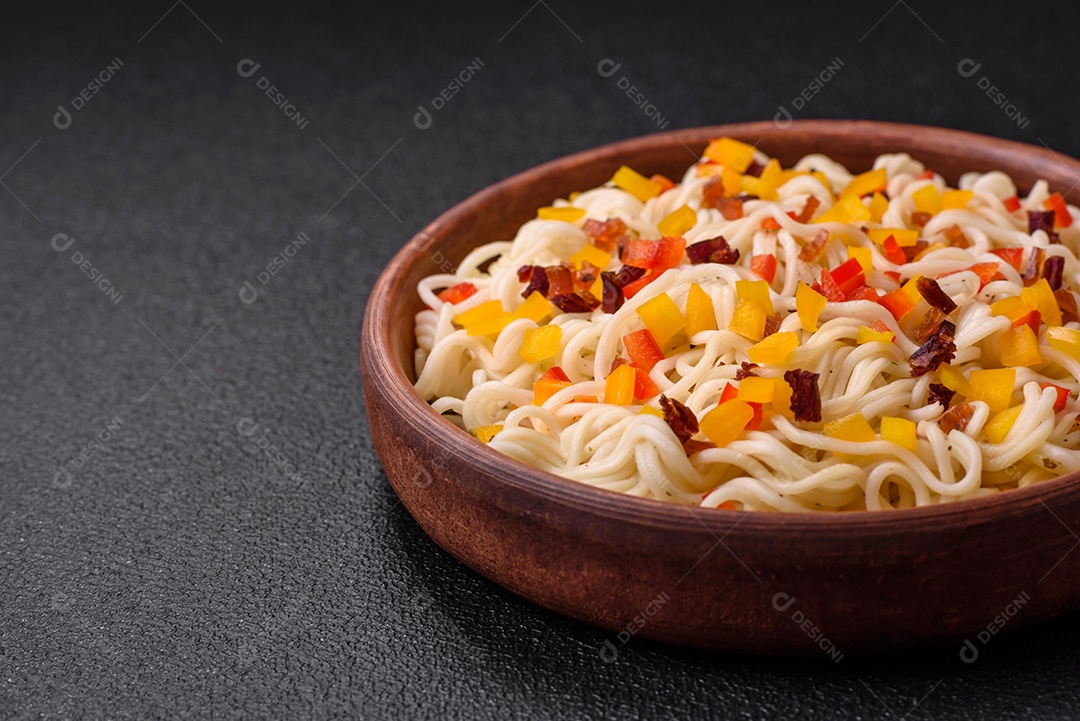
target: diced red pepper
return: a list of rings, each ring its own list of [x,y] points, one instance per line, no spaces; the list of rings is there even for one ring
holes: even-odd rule
[[[737,387],[730,383],[728,383],[722,392],[719,400],[719,404],[722,404],[730,400],[737,398],[738,394]]]
[[[1011,247],[1007,248],[992,249],[990,252],[1006,261],[1010,265],[1019,272],[1023,261],[1023,247]]]
[[[661,187],[661,194],[675,187],[675,183],[662,174],[655,174],[650,177],[651,181],[657,184]]]
[[[894,333],[885,323],[878,319],[873,320],[869,327],[873,330],[880,333]]]
[[[657,241],[654,241],[658,246],[652,267],[656,269],[656,276],[666,270],[678,266],[681,262],[686,246],[686,242],[684,238],[680,237],[664,237]]]
[[[828,269],[823,268],[821,274],[820,286],[821,290],[819,292],[832,302],[842,302],[846,299],[844,294]]]
[[[1020,201],[1018,197],[1014,195],[1008,198],[1003,201],[1004,206],[1009,213],[1015,212],[1020,209],[1021,205]]]
[[[798,221],[798,214],[793,211],[788,211],[786,214],[793,220],[794,220]]]
[[[885,271],[884,275],[888,277],[899,285],[902,277],[900,273],[896,271]]]
[[[768,283],[772,283],[775,277],[777,266],[777,260],[774,254],[753,255],[750,260],[750,269]]]
[[[928,169],[923,172],[917,176],[917,179],[927,179],[932,180],[934,177],[934,172]]]
[[[1045,202],[1044,207],[1049,210],[1053,210],[1055,215],[1055,226],[1061,228],[1066,228],[1072,225],[1073,220],[1064,200],[1059,192],[1054,192]]]
[[[441,291],[437,296],[439,299],[452,304],[456,304],[472,296],[477,290],[474,285],[468,282],[462,282]]]
[[[646,372],[640,368],[635,368],[636,374],[634,392],[634,398],[641,401],[645,401],[658,395],[660,391],[658,387],[652,380]]]
[[[554,366],[541,376],[538,382],[570,382],[569,378],[559,366]]]
[[[625,299],[630,299],[650,283],[657,277],[650,273],[627,284],[622,288],[623,294]]]
[[[902,317],[915,308],[916,303],[904,289],[900,288],[885,295],[879,298],[878,302],[890,312],[896,320],[900,320]]]
[[[888,260],[898,265],[904,265],[907,261],[906,256],[893,235],[889,235],[885,240],[883,244],[883,248],[884,254]]]
[[[1040,388],[1044,390],[1047,388],[1053,388],[1057,391],[1058,396],[1053,407],[1055,412],[1059,412],[1065,408],[1070,396],[1070,390],[1052,383],[1045,382],[1040,384]]]
[[[865,285],[863,285],[846,294],[845,299],[849,301],[866,300],[877,302],[880,298],[878,291]]]
[[[629,334],[623,337],[623,342],[634,366],[647,372],[651,372],[656,363],[666,358],[656,342],[651,332],[646,328]]]
[[[968,268],[980,277],[980,290],[987,284],[993,280],[1000,277],[999,263],[990,262],[988,263],[978,263]]]
[[[762,408],[763,404],[754,402],[747,402],[753,411],[753,415],[751,419],[747,424],[744,430],[759,430],[763,420],[763,412]]]
[[[714,204],[715,208],[720,211],[723,216],[726,220],[735,220],[743,217],[743,202],[737,198],[720,197],[715,199]]]
[[[778,230],[782,227],[776,219],[770,216],[762,220],[760,225],[761,229],[766,230]]]
[[[1033,310],[1012,323],[1012,328],[1016,328],[1022,325],[1028,325],[1032,330],[1037,338],[1041,323],[1041,313],[1037,310]]]
[[[660,249],[659,245],[656,241],[650,240],[633,240],[627,246],[623,252],[621,259],[624,264],[638,267],[647,268],[653,267],[656,258]]]
[[[840,292],[846,296],[861,287],[866,285],[864,272],[860,263],[856,258],[852,258],[833,269],[830,273],[834,282],[839,286]]]

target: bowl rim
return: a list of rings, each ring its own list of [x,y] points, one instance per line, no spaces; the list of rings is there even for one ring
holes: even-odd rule
[[[797,532],[815,528],[846,536],[935,529],[945,522],[980,522],[1019,515],[1052,512],[1052,504],[1080,501],[1080,471],[1029,486],[977,498],[915,508],[875,512],[783,512],[712,509],[628,495],[578,482],[534,467],[492,449],[442,417],[418,393],[390,350],[390,326],[377,323],[379,306],[388,304],[401,284],[404,269],[431,247],[443,229],[507,192],[576,163],[592,163],[615,158],[644,147],[680,143],[685,146],[722,135],[741,137],[777,132],[772,120],[678,129],[620,140],[553,159],[487,186],[445,211],[412,237],[386,265],[369,295],[363,321],[360,349],[363,376],[382,373],[374,388],[413,416],[429,419],[423,430],[448,455],[506,486],[514,487],[547,502],[606,517],[684,531],[730,532],[734,528]],[[1058,161],[1080,179],[1080,162],[1051,149],[951,128],[864,120],[796,120],[782,130],[813,134],[845,132],[898,138],[930,133],[956,145],[975,144],[992,153],[1040,155],[1047,161]]]

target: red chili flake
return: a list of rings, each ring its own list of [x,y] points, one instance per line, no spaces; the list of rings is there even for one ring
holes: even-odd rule
[[[614,282],[620,289],[641,278],[647,273],[647,269],[639,267],[627,265],[623,265],[614,275]]]
[[[911,219],[912,224],[919,226],[920,228],[925,226],[932,218],[932,214],[920,211],[917,211],[912,214]]]
[[[913,353],[909,359],[912,377],[919,377],[930,371],[936,370],[941,364],[950,362],[955,356],[956,348],[954,340],[955,336],[955,325],[948,321],[943,321],[936,334],[931,337],[918,349]]]
[[[573,274],[570,268],[565,266],[551,266],[544,269],[547,276],[549,286],[546,296],[550,299],[575,292],[573,278]]]
[[[1049,234],[1053,231],[1054,217],[1054,210],[1046,211],[1028,211],[1028,222],[1029,234],[1032,234],[1038,230],[1043,230]]]
[[[735,379],[740,381],[748,377],[756,377],[757,374],[753,370],[759,367],[757,366],[759,365],[745,361],[741,363],[740,367],[736,372]]]
[[[962,231],[958,225],[954,224],[943,232],[948,240],[951,247],[956,247],[965,249],[971,247],[972,243]]]
[[[549,283],[547,274],[544,268],[540,266],[527,265],[521,267],[517,272],[519,281],[523,282],[527,282],[527,286],[524,290],[521,295],[526,298],[530,296],[533,292],[538,292],[546,297],[549,289]]]
[[[801,223],[808,223],[816,210],[820,205],[820,200],[811,194],[808,198],[802,210],[794,219]]]
[[[583,261],[581,268],[573,271],[574,282],[576,290],[587,290],[592,287],[600,273],[600,269],[593,264],[587,261]]]
[[[820,255],[830,239],[830,235],[827,230],[821,229],[813,240],[802,248],[799,255],[800,260],[807,262],[813,262]]]
[[[946,434],[950,433],[953,429],[964,431],[973,416],[975,408],[973,404],[967,402],[958,404],[947,411],[940,421],[940,427]]]
[[[956,392],[941,384],[935,383],[930,383],[927,404],[930,405],[937,403],[941,405],[943,409],[947,410]]]
[[[712,239],[700,241],[687,247],[686,252],[691,261],[695,265],[708,262],[724,264],[733,264],[738,262],[741,253],[736,249],[732,249],[721,235]]]
[[[688,456],[691,456],[698,452],[716,447],[714,443],[692,439],[683,442],[683,446]],[[729,508],[734,509],[733,503]],[[721,507],[727,507],[722,504]]]
[[[664,419],[679,440],[683,444],[699,431],[698,419],[688,407],[676,400],[661,395],[659,401],[664,414]]]
[[[627,234],[628,228],[620,218],[609,218],[603,221],[588,219],[583,225],[582,229],[589,237],[594,245],[606,252],[610,252],[615,248],[619,238]]]
[[[759,177],[763,171],[765,166],[764,166],[756,161],[752,161],[743,174],[748,175],[755,177]]]
[[[551,302],[564,312],[569,313],[577,313],[590,312],[600,305],[600,301],[590,293],[581,291],[558,295],[550,298]]]
[[[795,420],[809,422],[820,422],[822,418],[820,390],[818,386],[819,373],[797,369],[785,372],[784,378],[792,388],[790,409],[794,414]]]
[[[925,300],[932,306],[938,309],[947,316],[951,313],[958,307],[948,294],[943,291],[937,281],[931,278],[921,277],[916,282],[916,288]]]
[[[1043,266],[1042,277],[1046,279],[1052,290],[1059,290],[1062,285],[1065,260],[1063,256],[1054,255],[1046,259]]]
[[[715,206],[721,213],[726,220],[734,220],[742,218],[744,214],[743,203],[740,199],[736,198],[721,197],[715,200]]]
[[[924,251],[930,246],[929,241],[919,239],[914,245],[901,247],[901,250],[905,258],[905,262],[912,262]]]
[[[717,208],[721,199],[725,197],[725,188],[719,177],[714,176],[715,180],[704,188],[702,198],[702,206],[708,208]]]
[[[764,329],[764,337],[767,337],[779,331],[782,321],[782,317],[780,313],[774,313],[774,314],[766,317]]]
[[[1078,312],[1077,303],[1075,296],[1072,291],[1066,289],[1054,290],[1054,294],[1062,313],[1063,323],[1080,321],[1080,312]]]
[[[621,287],[617,283],[615,273],[606,271],[601,273],[602,289],[602,306],[605,313],[613,314],[621,308],[625,300]]]
[[[1042,276],[1042,270],[1046,254],[1044,249],[1040,247],[1033,248],[1029,257],[1029,261],[1028,266],[1023,276],[1024,286],[1027,287],[1034,285]]]
[[[945,318],[945,314],[940,310],[934,307],[931,307],[920,323],[914,330],[913,335],[918,342],[922,343],[935,334],[936,334]]]

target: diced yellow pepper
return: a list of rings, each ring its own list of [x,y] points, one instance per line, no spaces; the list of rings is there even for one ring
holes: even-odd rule
[[[639,411],[638,415],[651,415],[659,417],[664,419],[664,413],[657,409],[647,405],[643,405]]]
[[[1029,367],[1041,363],[1042,359],[1038,347],[1038,341],[1030,326],[1025,323],[1015,328],[1011,328],[1003,333],[1000,340],[1000,351],[1003,365],[1009,367]]]
[[[969,375],[970,391],[967,397],[968,402],[982,401],[988,405],[991,411],[1002,411],[1009,407],[1009,402],[1012,395],[1017,371],[1013,368],[1001,369],[973,370]]]
[[[903,289],[912,300],[917,303],[923,299],[921,294],[917,287],[917,281],[923,277],[922,274],[917,274],[902,286]]]
[[[747,352],[750,361],[757,364],[780,364],[785,362],[792,351],[799,345],[798,336],[792,332],[776,332],[749,348]]]
[[[670,213],[658,223],[657,227],[662,236],[680,237],[688,230],[696,224],[697,220],[696,212],[687,205],[683,205]]]
[[[503,424],[493,424],[491,425],[478,426],[474,431],[477,438],[483,443],[487,444],[498,433],[503,430]]]
[[[745,299],[740,299],[735,307],[729,329],[755,342],[763,339],[766,319],[766,313],[755,303]]]
[[[711,297],[696,283],[692,283],[688,292],[686,316],[686,334],[692,336],[700,332],[717,329],[714,306]]]
[[[1052,326],[1062,325],[1063,320],[1060,308],[1048,281],[1044,278],[1040,278],[1035,284],[1023,290],[1023,295],[1033,299],[1040,313],[1042,321]]]
[[[554,380],[538,380],[533,384],[534,392],[533,404],[539,406],[551,398],[554,394],[571,386],[570,382]]]
[[[884,190],[887,183],[887,176],[885,167],[879,169],[868,171],[854,177],[841,193],[841,195],[852,195],[859,197],[878,191]]]
[[[724,168],[719,176],[724,189],[727,196],[735,196],[741,193],[741,182],[742,176],[740,172],[736,170],[728,168]]]
[[[609,404],[622,405],[632,404],[636,377],[636,372],[633,366],[623,365],[617,368],[607,376],[605,383],[604,402]]]
[[[912,199],[915,203],[916,211],[928,213],[932,215],[941,211],[943,206],[941,195],[935,186],[931,183],[919,189],[912,194]]]
[[[773,411],[779,413],[789,419],[794,417],[794,413],[791,410],[790,406],[793,393],[791,386],[783,377],[776,377],[774,384],[774,393],[772,401],[773,407]]]
[[[740,399],[736,398],[719,405],[708,412],[699,422],[699,430],[714,443],[719,447],[725,447],[742,433],[754,416],[753,408],[746,402]]]
[[[704,152],[705,156],[727,168],[733,169],[741,173],[745,171],[753,161],[754,153],[753,146],[728,137],[721,137],[710,142]]]
[[[869,207],[871,215],[871,220],[876,223],[880,223],[884,213],[888,210],[889,202],[882,193],[875,192],[872,197]]]
[[[592,285],[590,286],[589,291],[593,296],[599,300],[603,300],[603,278],[598,276]]]
[[[860,411],[843,418],[826,423],[823,428],[824,436],[850,442],[867,442],[877,440],[877,435]]]
[[[681,311],[666,293],[662,293],[643,304],[637,309],[637,313],[652,334],[657,344],[662,346],[677,333],[685,328],[686,321]]]
[[[780,198],[774,186],[758,177],[743,175],[740,181],[740,189],[748,194],[756,196],[765,201],[775,201]]]
[[[1023,409],[1023,405],[1019,405],[999,412],[985,425],[984,429],[989,442],[995,444],[999,444],[1003,442],[1014,425]]]
[[[951,189],[945,191],[942,195],[941,200],[943,209],[963,209],[967,207],[974,195],[973,191],[969,191]]]
[[[1066,354],[1075,359],[1080,361],[1080,331],[1073,329],[1060,326],[1053,326],[1048,328],[1046,334],[1048,342],[1051,348]]]
[[[856,342],[860,345],[872,342],[879,342],[887,344],[891,343],[896,336],[890,331],[878,331],[866,325],[860,325],[857,331],[857,335]]]
[[[626,166],[621,166],[614,175],[612,180],[616,186],[630,193],[643,202],[660,195],[661,186]]]
[[[568,196],[568,200],[572,203],[579,197],[583,194],[579,191],[572,191]]]
[[[754,302],[764,311],[766,315],[772,315],[774,310],[771,298],[769,283],[763,280],[740,280],[736,282],[737,295],[741,299],[748,300]]]
[[[481,320],[466,326],[468,336],[484,336],[495,335],[501,332],[513,319],[511,313],[505,313],[495,318]]]
[[[916,433],[917,426],[915,422],[897,417],[882,417],[881,422],[881,438],[912,451],[916,451],[916,444],[917,440]]]
[[[871,249],[857,246],[847,246],[848,257],[857,259],[864,272],[868,272],[872,270],[873,255]]]
[[[523,360],[527,363],[534,364],[555,356],[559,351],[562,335],[561,327],[554,325],[546,325],[527,330],[524,335],[520,353]]]
[[[741,381],[738,390],[737,397],[742,400],[749,402],[762,403],[767,403],[772,402],[774,395],[774,379],[752,376],[748,376]]]
[[[942,364],[937,370],[938,377],[943,385],[965,397],[969,397],[972,391],[970,383],[964,376],[962,372],[959,368],[946,364]]]
[[[1010,296],[991,304],[990,308],[993,316],[1002,316],[1006,317],[1011,321],[1016,321],[1038,308],[1037,301],[1033,294],[1022,294],[1018,296]]]
[[[556,220],[571,223],[585,216],[586,210],[571,206],[558,207],[548,206],[539,208],[537,214],[540,219],[545,220]]]
[[[549,315],[552,311],[552,305],[541,292],[535,291],[511,314],[513,319],[517,319],[526,318],[538,323]]]
[[[916,245],[919,235],[919,231],[914,229],[894,228],[876,228],[867,230],[868,237],[879,245],[883,245],[889,236],[893,236],[898,246],[903,247],[908,247]]]
[[[828,302],[826,297],[804,283],[800,282],[796,291],[796,309],[803,329],[808,332],[815,332],[818,328],[818,320],[821,312]]]
[[[767,163],[759,176],[761,180],[773,188],[777,188],[786,180],[784,172],[778,160],[772,157]]]
[[[501,301],[497,300],[492,300],[478,305],[455,316],[453,321],[457,324],[467,327],[478,322],[489,320],[496,318],[502,315],[504,311]]]
[[[814,223],[839,222],[851,224],[871,220],[871,213],[858,196],[852,195],[846,195],[839,198],[831,208],[813,221]]]
[[[611,255],[592,244],[586,244],[568,259],[580,269],[586,261],[594,265],[603,270],[610,264],[612,257]]]

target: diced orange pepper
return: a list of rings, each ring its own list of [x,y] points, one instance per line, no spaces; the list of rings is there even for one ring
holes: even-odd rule
[[[734,169],[740,173],[745,172],[753,161],[754,153],[753,146],[728,137],[721,137],[710,142],[703,154],[711,160],[720,164],[727,168]]]
[[[692,283],[688,293],[686,315],[686,333],[691,336],[703,331],[717,329],[714,306],[711,297],[696,283]]]
[[[764,336],[766,313],[755,302],[740,298],[735,308],[729,329],[753,341],[760,341]]]
[[[1045,201],[1044,206],[1047,210],[1053,210],[1055,215],[1055,226],[1061,228],[1066,228],[1072,225],[1073,220],[1065,202],[1063,198],[1059,192],[1055,192]]]
[[[635,368],[634,399],[640,401],[645,401],[654,397],[660,393],[658,386],[653,382],[648,373],[639,368]]]
[[[728,445],[738,437],[752,420],[755,414],[753,409],[749,403],[736,398],[721,404],[709,411],[699,422],[699,430],[720,448]]]
[[[737,294],[739,298],[751,301],[757,304],[768,316],[774,313],[769,284],[764,281],[740,280],[736,282]]]
[[[886,187],[887,181],[886,168],[879,168],[877,169],[868,171],[855,176],[843,190],[841,195],[853,195],[860,197],[878,191],[883,191]]]
[[[503,430],[503,424],[494,424],[490,425],[479,426],[474,429],[475,436],[482,442],[486,444],[498,433]]]
[[[477,290],[474,285],[468,282],[460,282],[440,292],[437,296],[440,300],[453,304],[456,304],[467,298],[472,296]]]
[[[1051,383],[1045,382],[1040,384],[1040,388],[1044,390],[1048,388],[1052,388],[1057,392],[1057,397],[1053,407],[1056,413],[1057,412],[1063,411],[1070,397],[1071,392],[1068,388],[1062,387]]]
[[[604,402],[609,404],[626,405],[633,403],[636,378],[636,371],[631,365],[621,365],[608,375],[605,382]]]
[[[773,216],[768,216],[761,221],[760,226],[763,230],[778,230],[782,227],[779,222]]]
[[[769,283],[773,283],[777,267],[777,258],[772,254],[753,255],[750,260],[750,270]]]
[[[742,400],[755,403],[767,403],[772,402],[774,395],[774,379],[754,376],[748,376],[741,381],[738,390],[737,397]]]
[[[818,320],[821,312],[828,302],[827,298],[800,281],[796,291],[796,309],[803,329],[808,332],[815,332],[818,328]]]
[[[998,256],[1004,260],[1016,270],[1019,272],[1021,268],[1024,249],[1021,247],[1010,247],[989,250],[990,252]]]
[[[572,206],[556,207],[550,206],[538,208],[537,217],[543,220],[556,220],[571,223],[585,216],[586,210]]]
[[[533,404],[537,405],[541,405],[549,399],[556,393],[571,386],[569,379],[559,366],[555,366],[546,372],[533,384],[534,392]]]
[[[1021,325],[1004,332],[1000,340],[1000,351],[1003,365],[1007,367],[1029,367],[1043,362],[1038,349],[1038,340],[1029,325]]]
[[[916,307],[916,303],[904,289],[900,288],[885,295],[879,298],[878,302],[890,312],[896,320],[902,319],[906,314],[910,312]]]
[[[826,423],[822,429],[825,436],[839,440],[853,442],[867,442],[876,440],[877,436],[861,412],[858,412],[843,418]]]
[[[631,333],[623,337],[623,342],[632,363],[637,367],[650,372],[656,364],[665,357],[651,332],[646,328]]]
[[[797,333],[791,332],[777,332],[766,337],[747,350],[750,361],[757,364],[781,364],[785,362],[790,354],[799,344]]]
[[[914,229],[894,228],[875,228],[866,230],[867,236],[873,241],[879,245],[883,245],[888,237],[893,237],[899,247],[910,247],[916,245],[919,235],[919,231]]]
[[[661,193],[665,192],[676,187],[676,184],[671,180],[665,176],[660,174],[654,174],[648,179],[652,182],[661,187]]]
[[[963,209],[967,207],[974,195],[973,191],[967,190],[962,190],[950,189],[941,194],[942,209]]]

